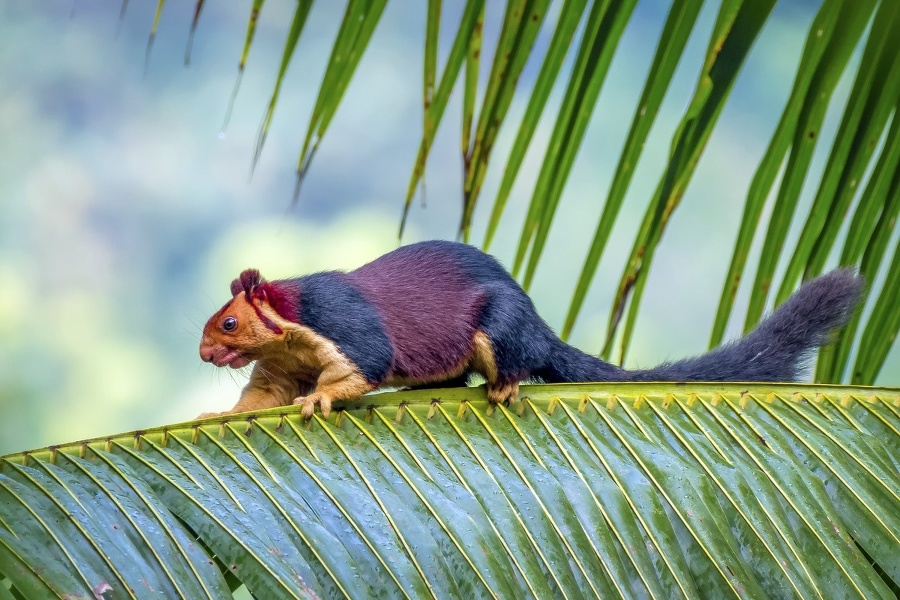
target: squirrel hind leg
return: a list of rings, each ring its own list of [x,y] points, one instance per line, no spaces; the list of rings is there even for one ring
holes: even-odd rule
[[[517,401],[520,382],[538,377],[540,369],[544,367],[553,351],[556,336],[537,314],[531,301],[521,288],[510,279],[509,281],[494,281],[484,284],[485,303],[478,320],[478,330],[474,337],[475,352],[471,365],[474,370],[484,375],[487,381],[488,396],[491,402],[496,404]]]
[[[520,378],[515,374],[501,372],[498,368],[493,345],[487,334],[479,330],[474,337],[474,351],[470,363],[470,368],[474,371],[483,375],[487,381],[487,393],[489,401],[493,404],[513,403],[518,399],[519,383]]]

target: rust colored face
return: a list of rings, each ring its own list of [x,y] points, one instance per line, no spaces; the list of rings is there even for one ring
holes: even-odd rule
[[[257,298],[241,292],[208,320],[204,328],[199,350],[201,359],[214,364],[219,367],[227,366],[237,369],[245,366],[260,356],[266,345],[278,340],[283,332],[277,327],[272,328],[271,323],[261,312],[259,305],[266,301],[262,298]]]
[[[246,269],[231,284],[232,300],[209,319],[204,328],[199,350],[201,359],[220,367],[225,366],[240,368],[261,357],[266,352],[267,345],[271,351],[283,340],[283,330],[270,316],[274,313],[279,317],[292,321],[297,311],[293,296],[275,282],[267,282],[256,269]]]

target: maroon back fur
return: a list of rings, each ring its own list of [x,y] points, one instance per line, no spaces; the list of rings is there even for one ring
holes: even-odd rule
[[[393,346],[394,358],[391,372],[398,377],[422,378],[453,371],[471,354],[479,316],[485,300],[479,286],[468,277],[452,257],[436,249],[418,246],[407,246],[369,263],[347,274],[351,282],[378,311]]]
[[[261,298],[266,300],[273,309],[283,318],[297,323],[298,306],[301,294],[300,287],[295,280],[281,280],[272,282],[265,282],[259,286],[257,290],[254,294]]]

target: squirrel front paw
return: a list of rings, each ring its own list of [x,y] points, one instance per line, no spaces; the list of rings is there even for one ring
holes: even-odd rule
[[[316,404],[320,405],[322,417],[327,419],[331,410],[331,398],[325,394],[319,393],[314,393],[304,397],[298,397],[293,400],[293,404],[298,404],[302,405],[301,415],[304,419],[308,419],[312,417],[315,411]]]

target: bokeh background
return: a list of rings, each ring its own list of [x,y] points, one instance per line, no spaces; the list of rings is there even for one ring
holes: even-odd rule
[[[391,1],[305,182],[298,207],[291,208],[295,166],[306,124],[344,7],[342,3],[316,2],[292,63],[260,161],[250,177],[257,132],[270,96],[295,0],[268,0],[230,121],[223,131],[223,121],[236,76],[250,1],[207,1],[194,44],[190,68],[183,65],[194,1],[167,2],[151,53],[145,54],[156,2],[130,2],[123,22],[119,22],[120,1],[4,0],[0,5],[0,312],[0,454],[190,419],[200,412],[231,407],[247,375],[202,364],[195,351],[202,323],[228,298],[228,283],[244,267],[255,266],[271,279],[329,268],[351,268],[395,247],[401,206],[421,130],[421,73],[425,2]],[[779,3],[738,82],[655,261],[627,365],[642,366],[704,351],[749,182],[784,105],[806,31],[819,3],[799,0]],[[532,294],[541,314],[557,329],[561,324],[638,97],[669,4],[665,1],[641,1],[621,44],[566,191]],[[709,2],[650,141],[572,342],[588,351],[599,352],[613,291],[635,230],[665,162],[672,133],[690,97],[717,8]],[[426,206],[417,201],[404,242],[455,236],[461,209],[459,140],[460,98],[454,97],[429,164]],[[554,115],[549,110],[533,143],[492,252],[509,266]],[[444,61],[463,2],[445,2],[447,22],[439,65]],[[900,385],[900,353],[895,347],[878,381],[883,385]],[[486,31],[496,37],[504,6],[489,2]],[[492,198],[502,164],[488,173],[483,198]],[[480,241],[489,201],[477,211],[474,241]],[[529,89],[539,65],[530,63],[519,85]],[[515,132],[505,128],[497,144],[502,154]],[[521,99],[512,108],[512,125],[525,109]],[[550,18],[539,42],[546,45],[555,18]],[[838,110],[827,121],[825,137],[836,128]],[[828,147],[819,149],[814,170],[820,170]]]

